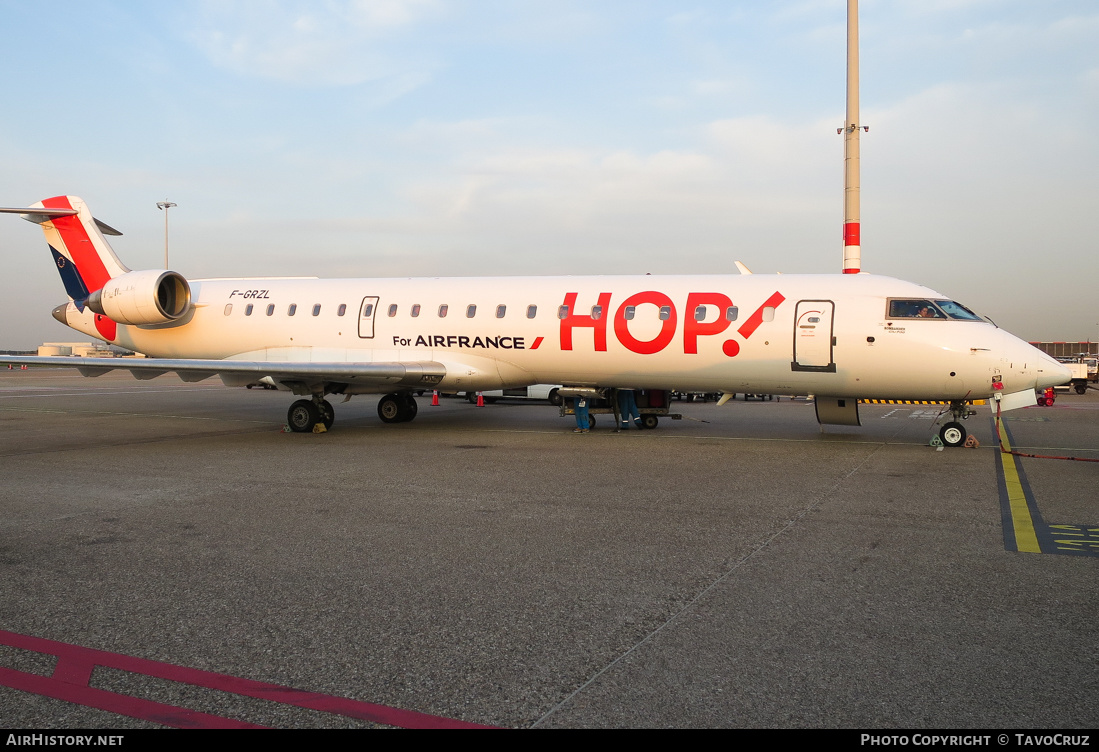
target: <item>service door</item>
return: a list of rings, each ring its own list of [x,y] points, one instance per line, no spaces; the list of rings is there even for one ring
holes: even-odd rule
[[[833,332],[834,305],[832,301],[804,300],[797,303],[793,344],[793,356],[792,369],[798,371],[818,371],[835,372],[836,368],[833,358],[834,337]]]
[[[376,296],[368,296],[363,299],[360,309],[359,318],[359,334],[360,338],[373,338],[374,334],[374,320],[379,298]]]

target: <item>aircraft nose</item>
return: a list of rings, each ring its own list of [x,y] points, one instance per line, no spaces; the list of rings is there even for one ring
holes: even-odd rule
[[[1068,368],[1051,357],[1043,353],[1037,371],[1036,388],[1041,389],[1067,384],[1072,380],[1072,373]]]

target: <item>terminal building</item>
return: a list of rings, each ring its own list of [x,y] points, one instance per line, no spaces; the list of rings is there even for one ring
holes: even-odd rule
[[[1052,342],[1031,342],[1030,344],[1047,354],[1055,358],[1071,358],[1093,356],[1099,355],[1099,342],[1071,342],[1056,341]]]
[[[64,356],[101,358],[122,357],[132,353],[102,343],[88,342],[46,342],[39,346],[37,352],[37,356]]]

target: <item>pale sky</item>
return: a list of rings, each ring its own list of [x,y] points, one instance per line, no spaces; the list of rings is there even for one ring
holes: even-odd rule
[[[97,217],[126,234],[110,240],[124,263],[136,269],[162,266],[164,224],[156,201],[171,200],[171,267],[187,276],[305,275],[354,277],[614,273],[734,273],[737,259],[756,272],[839,273],[842,255],[843,123],[845,108],[845,0],[666,2],[659,0],[385,0],[29,3],[0,0],[4,84],[0,112],[0,206],[21,206],[60,193],[84,197]],[[861,4],[862,118],[862,269],[928,285],[1029,340],[1099,340],[1099,4],[1092,0],[863,0]],[[39,227],[0,215],[0,255],[9,273],[0,304],[0,349],[85,339],[48,315],[66,297]]]

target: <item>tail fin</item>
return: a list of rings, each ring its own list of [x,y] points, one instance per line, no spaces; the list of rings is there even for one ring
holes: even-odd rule
[[[80,198],[69,196],[59,196],[41,201],[38,205],[47,209],[66,209],[75,210],[75,215],[47,217],[41,224],[69,296],[81,303],[88,295],[101,289],[110,279],[130,271],[117,257],[100,230],[100,225],[92,216],[85,203]],[[68,267],[66,260],[75,268]]]
[[[108,280],[131,271],[117,258],[103,234],[122,235],[118,231],[95,219],[82,199],[71,196],[58,196],[43,200],[26,209],[0,209],[0,212],[19,213],[27,220],[41,225],[67,293],[81,310],[90,294],[102,289]]]

